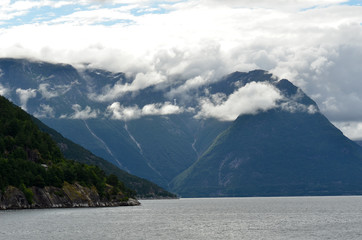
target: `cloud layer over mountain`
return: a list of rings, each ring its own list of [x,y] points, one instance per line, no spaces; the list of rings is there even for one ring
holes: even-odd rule
[[[205,98],[201,100],[201,109],[195,117],[198,118],[207,118],[212,117],[218,119],[222,121],[234,121],[239,115],[246,114],[255,114],[259,111],[265,111],[269,109],[275,108],[277,106],[276,101],[281,99],[282,97],[278,90],[270,84],[264,83],[251,82],[240,88],[233,93],[228,96],[218,93],[213,95],[209,98]]]
[[[137,105],[128,107],[122,106],[119,102],[115,102],[108,106],[106,114],[107,115],[114,119],[125,121],[136,119],[146,116],[153,115],[165,115],[178,114],[183,112],[186,110],[181,107],[174,105],[169,102],[152,104],[147,104],[141,108]]]
[[[28,57],[47,61],[71,63],[81,67],[98,67],[135,76],[135,81],[131,83],[118,83],[103,89],[101,93],[91,95],[94,100],[102,102],[113,102],[118,96],[128,92],[134,92],[150,86],[172,86],[175,81],[184,81],[184,85],[174,88],[169,92],[170,96],[187,94],[189,90],[215,80],[226,74],[236,71],[248,71],[254,69],[265,69],[282,78],[287,78],[300,87],[309,95],[316,100],[321,110],[331,120],[342,126],[358,126],[362,121],[362,92],[360,59],[362,59],[362,6],[343,0],[304,1],[298,0],[259,1],[229,0],[224,1],[208,0],[161,1],[131,0],[126,1],[110,0],[98,1],[92,0],[72,1],[68,0],[56,1],[30,1],[1,1],[0,6],[0,57]],[[235,109],[227,106],[229,99],[218,105],[206,100],[202,106],[233,115]],[[44,84],[41,96],[50,98],[67,90],[67,88],[52,89]],[[24,107],[29,98],[34,97],[34,92],[24,90]],[[0,92],[6,92],[5,86],[0,86]],[[80,112],[88,110],[76,108],[75,113]],[[134,109],[141,115],[144,109]],[[163,106],[156,106],[157,112]],[[358,135],[362,138],[362,131]]]

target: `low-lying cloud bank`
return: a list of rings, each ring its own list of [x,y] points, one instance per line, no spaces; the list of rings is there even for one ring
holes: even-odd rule
[[[229,95],[222,93],[208,94],[203,97],[193,97],[197,104],[195,107],[189,107],[176,105],[176,98],[173,103],[168,101],[163,103],[155,103],[147,104],[141,107],[136,105],[128,106],[124,106],[119,102],[115,102],[109,105],[103,115],[112,119],[125,121],[129,121],[148,116],[162,116],[186,113],[192,114],[194,118],[199,119],[215,118],[220,121],[234,121],[238,116],[246,114],[254,114],[276,108],[286,111],[293,112],[301,111],[313,114],[319,111],[316,106],[312,105],[308,106],[298,103],[293,98],[287,99],[275,86],[268,82],[251,82],[238,88]],[[79,114],[73,114],[71,118],[79,118],[80,113],[84,113],[83,118],[95,118],[99,112],[94,112],[88,107],[82,111],[79,105],[73,105],[73,109]]]
[[[303,92],[299,91],[294,95],[287,99],[270,81],[258,82],[252,81],[243,85],[241,81],[236,82],[232,85],[234,89],[228,96],[223,92],[219,92],[211,94],[209,90],[210,85],[203,86],[209,83],[209,78],[200,76],[189,80],[175,88],[159,89],[157,83],[163,84],[167,81],[162,76],[157,81],[157,76],[150,76],[154,81],[147,81],[147,76],[143,74],[137,74],[133,81],[122,79],[118,81],[111,87],[108,85],[102,88],[100,95],[85,92],[83,96],[88,96],[90,101],[86,107],[76,103],[71,106],[72,110],[67,113],[56,112],[55,108],[65,110],[67,106],[56,106],[56,98],[66,95],[74,84],[79,85],[79,81],[75,81],[68,85],[54,85],[52,86],[48,83],[40,83],[37,89],[25,89],[17,88],[15,92],[23,109],[26,110],[29,99],[36,98],[41,98],[46,103],[41,103],[33,114],[39,118],[56,118],[79,119],[83,120],[103,117],[117,120],[128,121],[148,116],[163,116],[187,113],[197,119],[201,119],[214,118],[220,121],[234,121],[238,116],[246,114],[254,114],[276,108],[286,111],[293,112],[303,111],[313,114],[319,111],[315,105],[308,106],[298,103],[298,99],[304,96]],[[173,102],[169,101],[154,103],[149,103],[142,106],[134,105],[126,106],[120,101],[112,101],[116,99],[121,99],[124,93],[138,91],[142,94],[142,88],[153,86],[152,90],[156,95],[164,95],[165,99],[173,97]],[[0,90],[6,94],[11,91],[0,84]],[[178,101],[187,96],[188,101]],[[277,82],[277,77],[272,80]],[[121,83],[125,81],[128,83]]]
[[[132,83],[123,83],[119,81],[112,86],[108,85],[102,89],[102,93],[98,94],[94,93],[89,94],[89,98],[94,101],[103,102],[108,102],[116,99],[127,93],[132,92],[136,92],[144,89],[148,87],[157,85],[166,81],[167,77],[159,73],[151,72],[146,74],[142,73],[137,73]]]
[[[116,0],[52,1],[4,1],[0,3],[0,57],[27,57],[46,61],[68,63],[82,67],[85,62],[90,67],[96,67],[118,72],[123,72],[137,77],[133,83],[118,83],[90,96],[98,102],[114,102],[117,96],[152,86],[158,87],[171,86],[175,80],[184,82],[168,94],[187,97],[188,90],[215,80],[234,71],[247,71],[255,69],[267,70],[280,77],[289,79],[316,100],[321,110],[333,122],[362,122],[362,86],[360,82],[362,74],[360,63],[362,56],[362,6],[346,0],[329,0],[317,1],[287,0],[267,1],[227,0],[223,1],[211,0],[156,1],[144,0],[120,1]],[[52,97],[67,89],[52,89],[43,85],[43,97]],[[216,112],[224,108],[234,110],[226,105],[218,105],[205,101],[204,108],[213,108]],[[23,93],[23,108],[35,93],[30,91]],[[0,86],[0,93],[6,94],[6,86]],[[49,14],[45,16],[40,14],[45,7]],[[69,12],[71,6],[75,11]]]
[[[273,85],[266,83],[252,82],[247,84],[228,96],[219,93],[211,95],[209,98],[204,98],[200,100],[200,111],[194,116],[197,118],[215,118],[222,121],[234,121],[239,115],[248,114],[255,114],[259,111],[265,111],[276,107],[278,99],[279,100],[283,98],[279,91]]]
[[[72,108],[74,111],[75,112],[69,115],[61,115],[60,118],[79,119],[83,119],[81,120],[96,118],[99,116],[100,112],[98,109],[93,109],[89,106],[86,106],[83,110],[82,107],[78,104],[74,104],[73,103]]]
[[[184,108],[174,105],[169,102],[152,104],[148,104],[140,108],[137,106],[126,107],[122,105],[118,102],[114,102],[114,103],[107,107],[106,115],[113,119],[127,121],[131,120],[138,119],[145,116],[166,115],[178,114],[186,111]]]

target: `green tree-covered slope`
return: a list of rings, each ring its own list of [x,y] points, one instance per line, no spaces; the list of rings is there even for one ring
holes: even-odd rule
[[[29,188],[34,186],[42,188],[46,186],[62,187],[66,183],[72,184],[77,183],[89,187],[96,187],[98,193],[101,197],[110,198],[110,194],[117,194],[121,192],[124,198],[133,197],[136,193],[123,185],[114,174],[108,176],[98,167],[65,159],[57,145],[47,133],[42,132],[32,120],[31,116],[4,98],[0,96],[0,190],[3,191],[9,186],[13,186],[23,190],[29,194]]]

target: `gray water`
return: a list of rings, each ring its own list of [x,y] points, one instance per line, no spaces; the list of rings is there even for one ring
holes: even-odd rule
[[[208,239],[362,239],[362,197],[351,196],[349,197],[297,197],[275,198],[229,198],[207,199],[155,200],[143,200],[141,206],[133,207],[99,208],[67,209],[21,210],[0,211],[0,240],[14,240],[21,239],[32,240],[85,239],[89,240],[116,239]]]

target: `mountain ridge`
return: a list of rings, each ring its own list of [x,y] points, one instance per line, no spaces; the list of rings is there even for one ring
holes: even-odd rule
[[[256,115],[244,115],[239,117],[230,128],[218,136],[213,144],[193,166],[175,178],[173,189],[183,197],[248,196],[289,196],[312,195],[338,195],[361,194],[361,187],[359,183],[362,179],[361,175],[362,167],[362,149],[347,138],[338,130],[321,114],[316,113],[318,120],[321,124],[314,124],[315,119],[302,113],[281,113],[276,109]],[[303,126],[312,122],[315,127],[307,132]],[[289,129],[298,127],[292,131],[296,136],[290,136]],[[296,125],[285,126],[292,119]],[[323,131],[318,136],[314,133]]]
[[[341,157],[355,154],[355,161],[358,162],[360,148],[353,145],[321,114],[317,104],[300,89],[286,79],[280,79],[263,70],[255,70],[248,72],[235,72],[218,79],[209,79],[200,77],[193,79],[158,79],[143,73],[132,75],[120,73],[113,73],[102,70],[88,69],[77,70],[69,66],[51,75],[52,67],[42,73],[41,66],[32,67],[33,63],[24,61],[28,70],[24,72],[21,64],[17,67],[18,85],[10,85],[11,73],[3,70],[0,82],[10,98],[17,100],[18,104],[39,115],[43,114],[41,120],[65,136],[126,171],[154,182],[163,187],[186,196],[200,196],[186,193],[181,185],[191,167],[205,160],[205,153],[210,159],[210,153],[219,156],[218,166],[208,170],[221,173],[220,177],[216,175],[215,179],[222,179],[213,186],[217,190],[219,185],[225,185],[232,180],[225,171],[233,171],[257,156],[252,154],[241,161],[228,157],[222,151],[216,154],[217,145],[228,144],[224,149],[240,154],[236,149],[243,148],[250,142],[256,144],[253,151],[260,155],[278,158],[270,153],[275,147],[283,158],[296,159],[288,148],[296,150],[295,154],[309,158],[306,154],[333,158],[326,150],[329,146],[332,153],[336,149],[345,148],[349,151],[337,156]],[[315,142],[314,138],[322,133],[326,136],[340,136],[332,141]],[[317,188],[307,187],[302,184],[299,193],[303,195],[303,189],[316,194]],[[237,196],[231,192],[223,192],[219,189],[213,196]],[[286,187],[284,192],[270,192],[267,194],[297,194]],[[337,185],[335,191],[330,189],[329,193],[344,194]],[[229,138],[239,139],[240,142],[244,141],[243,145],[234,144]],[[31,97],[21,101],[21,91]],[[198,186],[200,180],[188,182],[190,186]],[[21,82],[31,82],[28,89],[23,88]],[[254,130],[247,131],[240,125],[244,124]],[[321,147],[323,154],[319,153],[313,145]],[[278,168],[291,166],[287,161]],[[250,180],[260,175],[257,170]],[[285,124],[285,128],[280,127],[277,122]],[[277,143],[287,146],[283,150]],[[304,146],[304,152],[296,146]],[[4,68],[0,59],[0,70]],[[61,69],[63,65],[57,65],[56,69]],[[211,167],[206,164],[203,171]],[[357,163],[353,168],[360,169]],[[234,170],[225,166],[234,166]],[[263,144],[256,141],[258,137]],[[329,170],[328,162],[324,162]],[[266,191],[258,193],[266,195]],[[299,137],[299,142],[294,139]],[[233,173],[234,179],[237,174]]]

